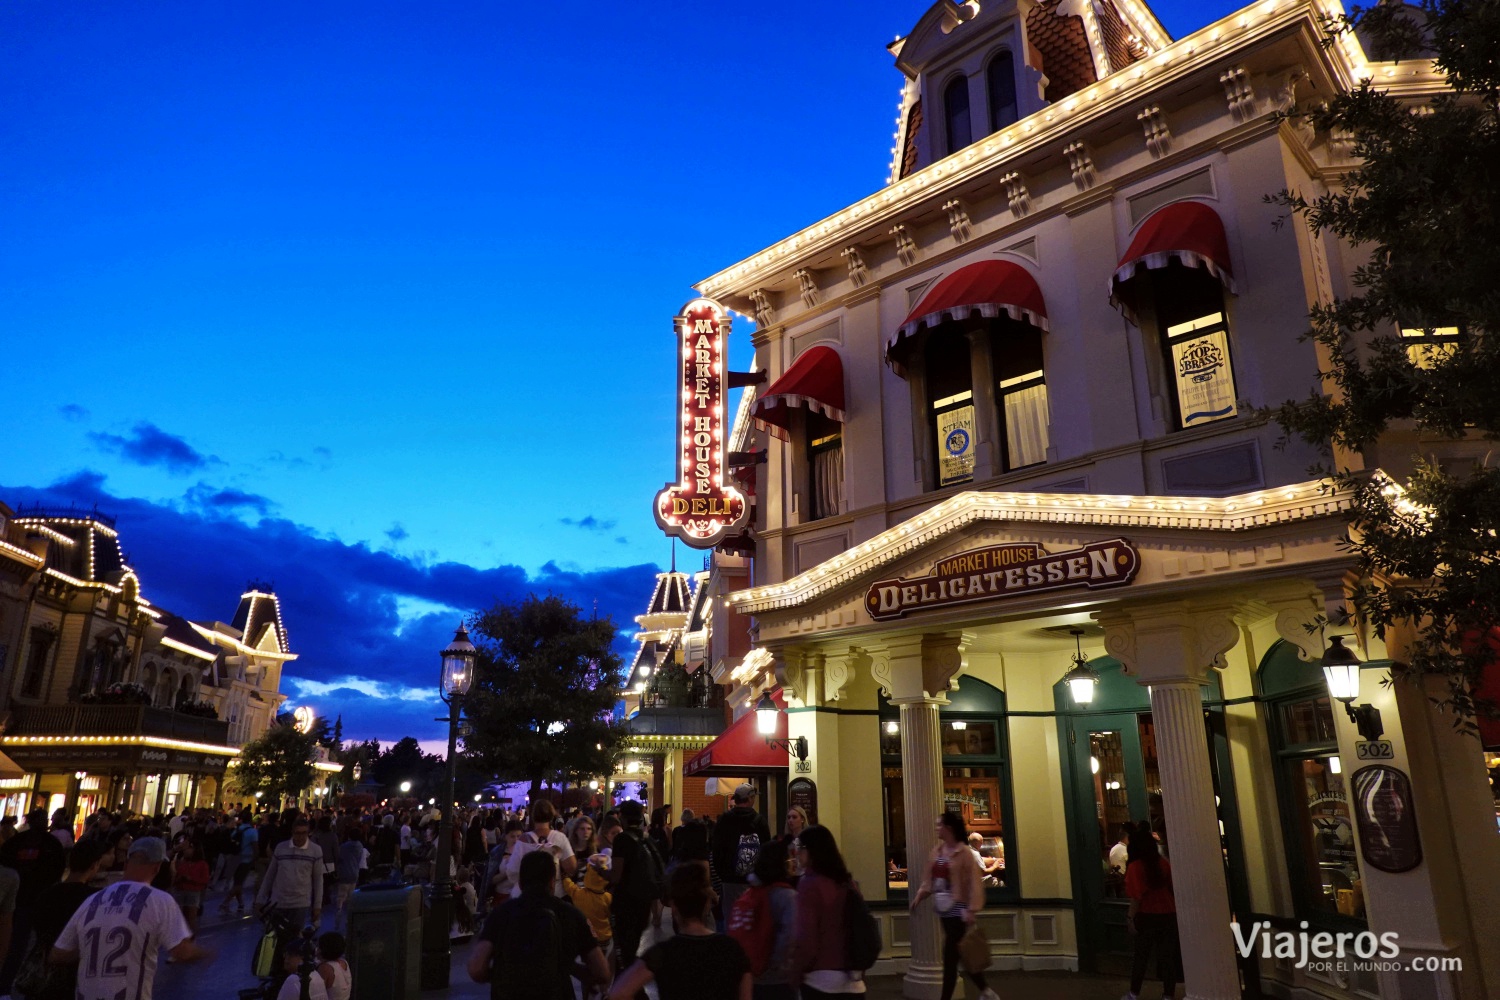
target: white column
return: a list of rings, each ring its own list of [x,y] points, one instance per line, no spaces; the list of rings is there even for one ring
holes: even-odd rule
[[[1230,916],[1200,686],[1194,679],[1153,682],[1150,693],[1177,910],[1187,998],[1191,1000],[1239,1000],[1241,993],[1230,924]]]
[[[926,697],[899,700],[907,857],[909,891],[914,895],[924,876],[928,857],[936,840],[934,823],[943,806],[939,711],[939,702]],[[942,969],[938,920],[929,902],[925,903],[910,915],[911,954],[903,988],[904,997],[931,1000],[940,996]]]

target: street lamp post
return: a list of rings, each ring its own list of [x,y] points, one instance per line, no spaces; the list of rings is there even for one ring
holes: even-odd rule
[[[438,838],[428,920],[424,932],[421,978],[423,990],[448,988],[451,959],[452,887],[450,867],[456,770],[456,745],[463,700],[472,683],[476,651],[461,624],[452,641],[442,652],[440,683],[441,696],[449,706],[448,718],[439,720],[448,723],[448,749],[445,765],[445,788],[441,806]]]

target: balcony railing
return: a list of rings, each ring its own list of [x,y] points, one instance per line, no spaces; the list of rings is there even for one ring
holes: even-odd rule
[[[5,733],[12,736],[147,736],[228,746],[229,721],[190,716],[167,709],[136,705],[63,705],[59,706],[17,706],[13,708],[11,724]]]
[[[639,735],[673,735],[716,736],[726,728],[723,708],[657,707],[644,707],[626,723],[630,732]]]

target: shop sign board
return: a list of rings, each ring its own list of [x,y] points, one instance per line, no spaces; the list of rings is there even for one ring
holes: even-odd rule
[[[709,549],[744,526],[750,515],[749,503],[739,490],[724,482],[728,433],[725,360],[731,320],[722,306],[710,299],[700,298],[687,303],[675,318],[680,357],[677,386],[679,428],[678,445],[678,481],[666,485],[655,498],[654,515],[663,531],[695,548]]]
[[[866,609],[874,620],[896,619],[913,612],[1069,588],[1103,589],[1132,583],[1140,567],[1139,551],[1124,537],[1089,543],[1076,549],[1050,553],[1039,543],[1009,543],[965,552],[939,561],[926,577],[886,579],[872,584],[867,592]]]
[[[1421,864],[1422,854],[1409,777],[1404,772],[1385,765],[1371,765],[1356,771],[1351,782],[1362,855],[1365,863],[1381,871],[1401,874]]]
[[[818,800],[816,784],[813,780],[806,778],[797,778],[788,783],[787,790],[788,805],[802,808],[807,817],[808,826],[818,825]]]

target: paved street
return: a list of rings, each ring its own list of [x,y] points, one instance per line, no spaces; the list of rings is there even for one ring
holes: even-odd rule
[[[221,918],[214,913],[219,898],[216,893],[199,935],[200,942],[216,954],[212,963],[183,966],[160,966],[156,982],[156,1000],[233,1000],[239,989],[256,985],[250,970],[251,956],[262,931],[259,922],[249,917]],[[1117,1000],[1126,991],[1123,979],[1060,973],[1030,973],[1008,972],[991,975],[991,983],[1004,1000]],[[468,946],[456,946],[450,989],[424,992],[421,997],[478,1000],[489,997],[488,986],[470,982],[463,969]],[[900,977],[879,977],[871,980],[868,997],[890,1000],[901,997]],[[359,1000],[360,992],[356,982],[354,997]],[[1153,986],[1148,986],[1148,995],[1154,995]]]

